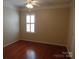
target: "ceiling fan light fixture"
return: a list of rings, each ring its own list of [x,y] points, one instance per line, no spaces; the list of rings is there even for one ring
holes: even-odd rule
[[[33,7],[33,5],[29,3],[29,4],[26,5],[26,7],[32,9]]]

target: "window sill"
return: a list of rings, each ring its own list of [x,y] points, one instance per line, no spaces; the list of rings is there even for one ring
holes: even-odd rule
[[[29,34],[34,34],[36,32],[25,32]]]

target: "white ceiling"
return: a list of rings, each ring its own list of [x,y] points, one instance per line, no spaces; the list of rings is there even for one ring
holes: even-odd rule
[[[61,5],[65,4],[68,4],[72,1],[70,0],[38,0],[40,1],[39,5],[42,6],[49,6],[58,5],[63,4]],[[25,7],[25,4],[26,0],[4,0],[5,3],[6,1],[10,3],[11,4],[12,4],[17,7]]]

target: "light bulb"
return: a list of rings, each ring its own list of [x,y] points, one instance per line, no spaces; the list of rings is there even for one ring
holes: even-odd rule
[[[27,4],[26,7],[29,8],[33,8],[33,5],[31,4]]]

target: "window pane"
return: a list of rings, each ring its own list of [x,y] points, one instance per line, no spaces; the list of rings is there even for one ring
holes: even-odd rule
[[[34,32],[35,29],[34,26],[35,28],[34,24],[31,24],[31,32]]]
[[[35,16],[33,15],[31,15],[31,23],[35,23]]]
[[[26,27],[26,31],[29,32],[30,32],[30,24],[26,24],[27,26]]]
[[[26,23],[30,23],[30,15],[27,15],[26,18]]]

